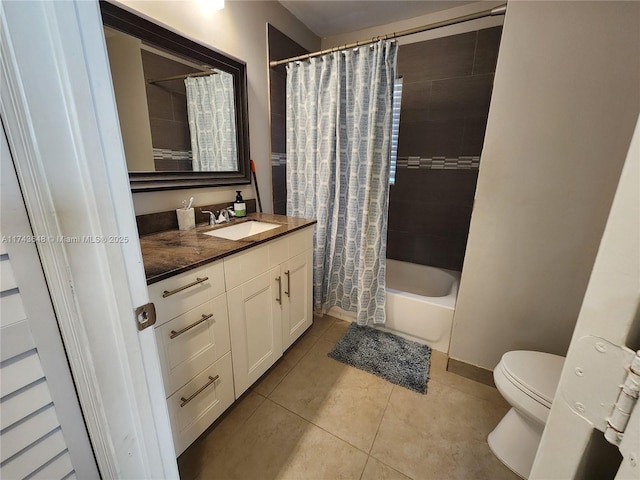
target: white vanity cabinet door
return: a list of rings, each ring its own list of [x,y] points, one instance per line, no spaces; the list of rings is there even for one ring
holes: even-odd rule
[[[194,378],[176,392],[167,400],[176,453],[177,457],[201,434],[233,403],[234,399],[233,379],[231,354],[227,353],[219,360]]]
[[[148,286],[150,301],[155,304],[156,314],[156,326],[160,325],[225,292],[223,260],[221,260],[216,262],[197,268]]]
[[[284,351],[311,326],[313,320],[312,313],[312,287],[313,253],[311,249],[307,250],[284,263],[281,268],[283,287],[282,316],[282,327],[283,349]]]
[[[168,397],[203,370],[210,365],[215,362],[230,350],[230,342],[228,322],[227,297],[223,294],[163,324],[155,330],[166,393]]]
[[[279,359],[283,353],[282,342],[281,309],[277,299],[282,299],[282,290],[276,278],[281,278],[279,266],[227,292],[232,355],[236,398],[238,397]]]

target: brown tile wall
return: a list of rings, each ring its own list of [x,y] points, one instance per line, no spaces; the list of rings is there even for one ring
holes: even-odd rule
[[[398,57],[398,72],[403,78],[403,94],[400,120],[398,157],[414,156],[419,158],[474,156],[481,155],[490,101],[495,67],[502,28],[494,27],[487,29],[400,46]],[[478,169],[435,169],[398,167],[395,183],[390,190],[387,257],[395,259],[461,271],[462,267],[477,178]]]
[[[399,46],[398,71],[404,80],[398,153],[399,157],[417,156],[422,158],[441,157],[479,156],[482,148],[502,27],[494,27],[473,32]],[[396,184],[391,186],[387,256],[395,259],[461,271],[462,267],[477,178],[478,169],[444,170],[400,167],[397,171]],[[270,69],[272,171],[274,213],[286,214],[286,165],[277,161],[278,156],[286,153],[285,120],[285,98],[286,76],[284,65]],[[308,53],[305,49],[270,25],[268,31],[270,61]]]
[[[191,151],[191,145],[186,106],[186,93],[183,78],[152,85],[147,83],[147,96],[153,147],[178,151]],[[142,49],[142,57],[145,80],[169,77],[199,71],[196,69],[171,60]],[[161,168],[169,169],[169,165],[165,165]]]
[[[272,158],[286,155],[286,75],[285,64],[269,69],[270,81],[271,128],[271,144]],[[283,59],[304,54],[310,52],[269,24],[268,29],[269,57],[270,61]],[[272,164],[272,179],[274,214],[286,214],[286,165],[275,160]]]

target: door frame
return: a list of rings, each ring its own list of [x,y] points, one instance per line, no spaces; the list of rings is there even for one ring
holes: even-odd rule
[[[19,323],[27,322],[28,331],[21,331],[20,340],[29,337],[36,350],[56,416],[63,433],[64,440],[73,468],[78,478],[99,479],[98,469],[73,383],[69,366],[35,245],[31,242],[2,242],[0,253],[7,253],[19,293],[26,318]],[[17,180],[12,159],[4,129],[0,128],[0,177],[2,188],[2,235],[11,238],[29,238],[33,236]]]
[[[152,329],[137,332],[134,308],[148,302],[145,277],[98,3],[94,1],[46,2],[0,2],[0,113],[14,161],[16,172],[35,238],[45,239],[36,243],[99,470],[103,478],[179,478],[157,351]]]
[[[597,255],[550,412],[530,475],[530,479],[554,479],[575,478],[585,455],[592,435],[602,435],[624,382],[634,352],[626,344],[631,340],[637,350],[640,302],[640,193],[637,182],[640,177],[640,120],[639,116]],[[616,478],[636,478],[638,471],[636,459],[626,456],[621,444],[619,448],[623,458]],[[588,356],[581,345],[595,343],[606,346],[605,350],[588,349]],[[628,432],[638,427],[629,423]]]

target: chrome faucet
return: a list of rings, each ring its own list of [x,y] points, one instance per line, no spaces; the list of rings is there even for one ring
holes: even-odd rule
[[[210,211],[206,211],[201,209],[201,213],[209,214],[209,221],[208,225],[215,225],[216,223],[216,217],[214,212]]]
[[[226,209],[222,209],[219,213],[218,220],[217,218],[216,223],[225,223],[230,221],[229,211]]]
[[[201,209],[201,213],[209,214],[209,225],[213,225],[230,222],[232,216],[236,216],[233,211],[233,207],[228,207],[215,212],[211,211],[206,211]]]

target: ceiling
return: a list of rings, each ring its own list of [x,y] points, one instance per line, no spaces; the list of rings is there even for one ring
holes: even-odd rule
[[[322,38],[334,35],[356,31],[366,28],[389,23],[452,8],[474,2],[461,0],[415,0],[411,1],[397,0],[380,0],[376,1],[362,0],[353,1],[331,0],[279,0],[281,4],[297,17],[301,21],[314,33]]]

